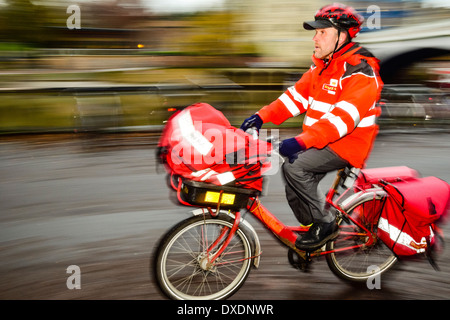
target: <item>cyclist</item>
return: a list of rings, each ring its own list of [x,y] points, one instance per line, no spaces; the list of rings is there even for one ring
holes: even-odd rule
[[[279,125],[289,118],[305,113],[302,131],[299,135],[282,141],[279,150],[282,155],[289,159],[283,164],[282,171],[286,184],[285,188],[287,200],[297,219],[303,225],[311,225],[308,232],[298,238],[295,245],[302,250],[316,250],[338,234],[335,214],[325,209],[325,198],[319,187],[320,180],[329,172],[349,166],[362,168],[368,156],[378,131],[375,121],[380,112],[376,104],[383,85],[378,73],[379,67],[378,60],[367,50],[352,41],[360,30],[363,18],[351,7],[336,3],[324,7],[317,11],[314,21],[304,22],[303,27],[308,30],[315,30],[314,41],[313,63],[310,68],[295,85],[287,89],[277,100],[262,108],[243,122],[241,129],[245,131],[253,126],[259,130],[264,123],[270,122]]]

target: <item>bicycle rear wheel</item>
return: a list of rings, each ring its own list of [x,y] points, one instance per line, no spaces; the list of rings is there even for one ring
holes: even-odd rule
[[[250,271],[252,259],[251,239],[242,229],[238,229],[223,253],[211,264],[210,259],[221,246],[228,233],[233,225],[233,219],[227,215],[221,214],[214,218],[209,215],[194,216],[179,223],[168,232],[161,242],[156,252],[154,270],[157,282],[162,291],[171,299],[182,300],[213,300],[226,299],[236,292],[244,283]],[[207,249],[219,238],[221,240],[209,254]],[[222,233],[225,237],[219,237]]]
[[[340,225],[341,234],[334,240],[327,243],[326,251],[335,251],[326,255],[326,260],[331,271],[340,278],[344,280],[356,283],[366,282],[369,278],[377,276],[385,272],[394,266],[397,261],[397,257],[392,252],[381,240],[375,237],[373,244],[360,246],[368,241],[364,231],[354,224],[343,219]],[[380,205],[383,199],[366,199],[353,205],[346,210],[352,217],[357,219],[368,206],[377,210],[381,210],[382,206]],[[346,234],[345,231],[353,231],[353,235]],[[345,248],[355,247],[352,249],[345,249]],[[373,233],[376,234],[376,229]],[[372,227],[376,228],[376,225]],[[361,233],[358,235],[354,234]]]

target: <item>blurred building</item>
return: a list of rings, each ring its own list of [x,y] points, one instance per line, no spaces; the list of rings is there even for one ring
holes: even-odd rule
[[[245,1],[229,0],[228,4],[230,9],[237,13],[236,27],[240,30],[238,41],[246,41],[254,43],[258,52],[277,61],[282,61],[287,64],[300,65],[309,64],[313,48],[312,38],[314,33],[304,30],[301,22],[313,19],[315,12],[321,7],[332,2],[324,0],[313,2],[309,1],[289,0],[274,1],[268,0],[251,0]],[[450,19],[450,2],[446,0],[381,0],[374,3],[372,0],[352,0],[341,2],[354,7],[365,19],[361,33],[374,32],[393,28]]]
[[[226,0],[222,10],[204,12],[177,14],[156,14],[142,7],[140,0],[80,2],[81,14],[81,29],[70,29],[65,25],[70,14],[66,12],[68,2],[19,0],[11,1],[6,6],[0,6],[0,32],[1,48],[11,47],[10,43],[20,43],[35,49],[39,47],[41,55],[98,54],[135,55],[135,60],[146,60],[132,66],[151,65],[143,56],[157,58],[166,57],[173,64],[178,55],[177,67],[183,61],[199,60],[198,56],[207,56],[209,62],[208,66],[224,66],[228,62],[230,66],[239,59],[238,66],[261,64],[265,66],[282,67],[309,67],[313,48],[312,38],[315,32],[303,30],[302,21],[312,20],[317,9],[333,1],[282,0],[278,1],[268,0]],[[371,0],[342,1],[356,8],[366,19],[361,33],[370,33],[395,27],[448,19],[450,15],[448,0],[380,0],[375,3]],[[62,48],[79,50],[67,51],[45,50]],[[377,21],[377,25],[373,26],[374,14]],[[133,50],[135,51],[118,51],[117,49]],[[200,66],[204,62],[192,62]],[[63,63],[68,66],[75,64]]]
[[[312,41],[313,33],[303,29],[303,21],[309,20],[313,19],[315,12],[322,6],[329,2],[322,0],[313,2],[309,1],[287,0],[274,1],[270,0],[250,0],[246,1],[232,0],[228,1],[229,8],[235,12],[237,18],[236,27],[239,31],[237,41],[250,42],[256,46],[258,51],[262,56],[269,57],[281,63],[297,65],[305,63],[309,65],[310,59],[313,49],[313,43]]]

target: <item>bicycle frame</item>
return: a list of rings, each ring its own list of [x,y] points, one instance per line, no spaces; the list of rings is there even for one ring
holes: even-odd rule
[[[251,202],[247,207],[247,211],[251,213],[266,227],[283,243],[293,250],[308,262],[313,257],[321,256],[335,252],[350,250],[365,246],[369,246],[373,244],[376,238],[376,234],[366,228],[363,224],[356,220],[343,210],[339,204],[341,200],[350,189],[345,190],[336,200],[332,200],[338,195],[338,189],[343,178],[345,168],[338,171],[337,175],[326,197],[326,205],[334,208],[343,216],[361,229],[364,232],[356,232],[351,230],[346,231],[341,226],[340,235],[349,236],[356,236],[363,237],[367,239],[365,243],[327,251],[320,249],[316,251],[312,252],[303,251],[296,248],[295,242],[299,234],[307,232],[310,228],[307,226],[292,226],[286,225],[282,222],[264,206],[261,203],[258,197],[254,197]],[[218,244],[221,243],[220,248],[209,258],[209,263],[213,264],[216,259],[222,254],[234,235],[241,221],[240,212],[236,212],[233,227],[229,230],[222,230],[221,234],[208,248],[207,252],[208,257]],[[211,215],[215,215],[219,210],[219,206],[216,212],[212,211],[211,208],[207,208]],[[226,236],[225,241],[221,241]]]

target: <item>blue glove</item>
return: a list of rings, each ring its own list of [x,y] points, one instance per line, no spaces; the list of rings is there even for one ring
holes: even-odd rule
[[[302,142],[295,138],[290,138],[282,141],[279,147],[279,153],[284,156],[289,158],[289,162],[292,163],[297,159],[299,153],[302,151],[307,150],[305,146]]]
[[[241,126],[240,129],[244,131],[245,132],[250,128],[256,128],[258,132],[261,128],[263,124],[263,121],[259,115],[255,114],[244,120],[244,121]]]

